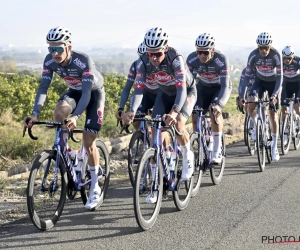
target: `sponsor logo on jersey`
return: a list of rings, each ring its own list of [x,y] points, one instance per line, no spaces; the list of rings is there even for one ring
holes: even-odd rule
[[[103,114],[104,106],[102,103],[97,111],[98,120],[97,121],[98,124],[102,124],[103,120]]]
[[[143,74],[141,73],[137,73],[136,76],[136,78],[142,78],[143,76]]]
[[[176,67],[179,67],[180,65],[180,61],[178,59],[174,59],[173,61],[173,65]]]
[[[79,58],[76,58],[73,62],[74,64],[78,66],[78,67],[82,69],[86,68],[86,64],[82,62],[81,62]]]
[[[143,62],[141,60],[137,66],[137,68],[140,68]],[[149,62],[149,64],[150,64],[150,63]]]
[[[183,70],[179,70],[175,72],[175,75],[178,76],[184,76],[185,75],[185,71]]]
[[[173,75],[170,75],[162,71],[159,72],[150,74],[150,78],[152,79],[156,82],[160,84],[164,84],[170,82],[170,81],[174,81],[175,79]]]
[[[51,81],[51,77],[47,76],[42,76],[42,79],[49,80]]]
[[[200,73],[200,77],[204,78],[208,80],[211,80],[219,77],[219,75],[218,74],[214,74],[207,72],[203,73]]]
[[[259,71],[264,72],[268,72],[273,71],[274,67],[272,66],[263,65],[259,66],[257,65],[256,67]]]
[[[82,80],[81,78],[75,78],[68,76],[66,77],[63,78],[63,79],[68,85],[75,86],[83,81]]]
[[[86,70],[81,74],[86,77],[93,76],[93,74],[92,70]]]
[[[191,58],[188,62],[189,63],[191,63],[198,59],[197,55],[196,57]]]
[[[46,62],[45,65],[48,66],[54,62],[54,61],[53,57],[52,59]]]
[[[185,84],[185,82],[183,81],[176,81],[176,85],[175,83],[176,88],[182,86],[186,85]]]
[[[43,68],[42,74],[46,74],[50,73],[50,70],[46,68]]]
[[[129,70],[128,77],[133,77],[135,75],[130,71]]]
[[[228,69],[226,68],[223,69],[219,72],[226,74],[228,73]]]
[[[217,58],[214,60],[219,67],[223,67],[224,65],[224,63],[219,60],[221,59]]]
[[[137,89],[144,89],[144,84],[140,83],[136,83],[134,87]]]

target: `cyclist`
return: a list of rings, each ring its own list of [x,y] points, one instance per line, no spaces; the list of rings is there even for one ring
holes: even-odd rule
[[[295,93],[295,98],[300,99],[300,59],[297,55],[296,57],[293,47],[289,46],[285,46],[283,50],[282,49],[283,65],[283,78],[281,98],[282,113],[282,122],[284,119],[285,115],[288,111],[287,104],[288,106],[287,100],[286,102],[285,98],[292,98]],[[294,109],[296,113],[296,114],[300,116],[299,103],[295,101],[294,105]],[[287,141],[287,135],[285,135],[284,138],[285,145]]]
[[[149,30],[144,37],[144,42],[147,48],[147,52],[140,57],[137,64],[137,73],[135,86],[135,90],[131,98],[130,112],[125,114],[124,119],[127,124],[131,122],[143,98],[143,89],[158,84],[159,89],[153,110],[152,117],[156,117],[158,115],[162,115],[167,126],[171,125],[175,125],[177,129],[183,136],[176,136],[183,153],[183,163],[182,180],[186,180],[190,179],[193,173],[194,163],[194,156],[190,148],[189,134],[185,128],[185,124],[191,113],[197,97],[196,89],[194,79],[185,62],[182,55],[178,53],[175,49],[168,46],[168,34],[161,28],[157,27]],[[155,166],[152,163],[152,170]]]
[[[190,54],[187,59],[187,63],[191,72],[194,76],[199,75],[199,80],[197,86],[197,99],[196,106],[210,110],[210,116],[213,121],[213,115],[211,112],[211,108],[213,108],[218,122],[219,124],[212,123],[211,126],[214,142],[213,154],[211,163],[216,164],[221,164],[222,160],[222,155],[221,151],[222,139],[223,124],[222,109],[229,99],[232,89],[229,73],[229,63],[225,55],[219,51],[215,49],[215,38],[209,33],[203,33],[198,36],[195,43],[196,51]],[[197,116],[193,116],[193,129],[196,130]]]
[[[122,120],[122,115],[124,115],[124,107],[126,102],[127,102],[130,92],[131,89],[134,83],[136,76],[136,72],[137,64],[138,60],[137,60],[133,62],[131,66],[128,74],[127,81],[123,89],[121,94],[120,105],[118,110],[116,113],[116,117],[118,120]],[[143,113],[147,113],[148,110],[153,108],[154,103],[156,98],[158,88],[158,84],[154,84],[149,88],[145,88],[144,90],[142,102],[137,111],[138,112]],[[139,57],[143,55],[146,51],[146,46],[142,43],[141,43],[138,48],[137,54],[138,52]],[[137,130],[138,130],[140,126],[140,122],[139,121],[137,122],[133,122],[133,127]]]
[[[71,41],[72,39],[70,30],[65,27],[59,26],[50,30],[46,37],[49,53],[45,58],[43,66],[43,72],[41,82],[35,98],[34,109],[27,125],[24,119],[24,125],[30,127],[37,118],[42,108],[47,95],[47,91],[50,85],[53,76],[53,72],[57,73],[65,82],[69,87],[68,91],[61,96],[58,101],[55,108],[53,117],[54,121],[62,121],[70,115],[66,127],[71,130],[75,129],[77,120],[86,109],[86,118],[83,136],[83,143],[88,155],[88,162],[91,173],[91,179],[90,196],[84,208],[91,209],[96,208],[99,203],[100,199],[101,190],[98,183],[99,157],[95,142],[103,121],[105,94],[103,85],[104,81],[102,76],[96,69],[93,60],[86,54],[73,50],[72,49]]]
[[[249,95],[249,101],[255,101],[256,97],[262,98],[264,91],[268,91],[268,95],[270,99],[270,104],[275,105],[276,109],[278,109],[278,101],[280,89],[281,89],[283,73],[282,72],[282,60],[281,55],[276,49],[272,47],[272,38],[270,34],[266,32],[262,32],[262,33],[258,35],[257,40],[256,40],[258,48],[252,51],[249,56],[247,66],[245,77],[245,81],[248,82],[251,74],[255,73],[254,67],[256,71],[256,77]],[[275,110],[270,110],[270,115],[272,138],[272,161],[278,161],[280,158],[277,147],[278,131],[278,123],[277,114]],[[252,134],[252,139],[256,141],[256,133],[257,115],[255,110],[256,104],[252,103],[248,105],[248,113],[252,118],[254,122],[254,128]]]

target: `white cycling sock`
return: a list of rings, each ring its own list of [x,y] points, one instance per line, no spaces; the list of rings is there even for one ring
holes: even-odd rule
[[[98,177],[99,165],[97,166],[89,166],[90,171],[91,175],[91,185],[90,190],[94,190],[99,188],[98,181]]]
[[[278,135],[277,134],[273,134],[272,132],[271,136],[272,134],[272,148],[277,149],[277,143]]]
[[[214,142],[213,147],[213,151],[215,152],[219,152],[221,151],[222,137],[222,131],[218,132],[212,132],[213,138],[214,139],[213,144]]]
[[[182,146],[181,146],[183,157],[185,157],[186,159],[187,155],[187,152],[190,151],[190,143],[189,141],[186,145]]]

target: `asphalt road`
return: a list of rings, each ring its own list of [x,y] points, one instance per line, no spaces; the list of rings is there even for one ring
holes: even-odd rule
[[[300,249],[300,242],[282,243],[282,241],[300,240],[300,194],[300,162],[299,151],[291,150],[287,156],[281,156],[280,161],[266,166],[265,172],[259,172],[256,156],[249,156],[242,141],[227,148],[226,168],[222,182],[218,186],[214,186],[211,181],[209,175],[204,176],[200,191],[197,196],[193,198],[185,211],[177,212],[172,199],[163,202],[161,212],[155,225],[148,231],[144,232],[140,230],[136,222],[133,209],[133,190],[128,181],[120,183],[116,186],[109,189],[107,198],[99,211],[90,212],[85,210],[80,199],[73,201],[68,201],[60,220],[52,230],[45,232],[40,232],[33,226],[27,217],[14,222],[0,226],[0,249],[161,249]]]

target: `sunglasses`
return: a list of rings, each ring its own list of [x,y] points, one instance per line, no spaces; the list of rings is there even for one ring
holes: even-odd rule
[[[150,52],[146,52],[147,56],[149,57],[153,57],[153,56],[157,57],[161,57],[163,54],[163,52],[156,52],[154,53]]]
[[[293,57],[283,57],[284,60],[292,60]]]
[[[202,53],[204,56],[208,56],[210,52],[210,50],[200,51],[202,50],[197,50],[196,53],[200,56]]]
[[[259,46],[259,50],[269,50],[270,48],[270,46]]]
[[[49,46],[48,49],[49,52],[52,53],[57,52],[59,54],[63,53],[66,46],[62,47],[58,46]]]

